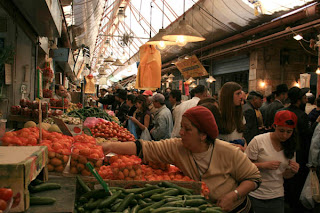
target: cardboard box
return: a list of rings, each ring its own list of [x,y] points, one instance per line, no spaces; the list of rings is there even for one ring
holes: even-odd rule
[[[33,180],[42,172],[42,180],[47,181],[48,179],[47,163],[48,161],[48,150],[46,146],[7,146],[2,146],[0,149],[0,187],[7,187],[13,189],[13,196],[17,198],[10,212],[23,212],[29,208],[29,195],[28,186],[32,180]]]

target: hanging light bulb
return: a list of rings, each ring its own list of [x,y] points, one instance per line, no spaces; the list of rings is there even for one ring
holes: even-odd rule
[[[193,83],[189,86],[193,88],[197,87],[197,85]]]
[[[266,86],[266,83],[263,81],[260,82],[260,87],[263,88]]]
[[[314,72],[319,75],[320,75],[320,67],[318,66],[317,70]]]
[[[176,77],[172,74],[171,74],[167,77],[169,78],[173,78]]]
[[[194,81],[196,80],[191,77],[186,81],[189,85],[190,84]]]
[[[118,18],[120,22],[123,22],[125,18],[125,12],[123,8],[120,8],[118,14]]]
[[[166,34],[166,30],[164,29],[160,29],[158,34],[156,35],[147,42],[146,44],[152,45],[156,45],[158,49],[162,50],[166,48],[166,46],[172,45],[176,45],[176,42],[170,41],[166,41],[161,38]]]
[[[185,36],[177,36],[176,42],[178,46],[184,46],[188,43],[187,42],[184,37]]]
[[[163,79],[168,78],[168,75],[166,74],[165,73],[162,77]]]
[[[167,82],[171,83],[173,80],[173,78],[169,78],[168,77]]]
[[[161,40],[160,42],[159,40],[159,44],[158,42],[157,47],[161,50],[165,49],[166,47],[166,46],[165,42]]]
[[[111,55],[109,56],[103,60],[105,61],[103,62],[114,62],[115,60],[114,59]]]

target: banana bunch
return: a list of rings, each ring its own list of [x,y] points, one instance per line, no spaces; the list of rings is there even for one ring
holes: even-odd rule
[[[78,104],[70,103],[69,103],[68,107],[66,113],[67,111],[67,113],[71,111],[78,110],[79,109],[77,105]]]

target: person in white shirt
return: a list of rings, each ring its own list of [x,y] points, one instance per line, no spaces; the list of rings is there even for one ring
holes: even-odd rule
[[[299,164],[295,162],[295,149],[296,145],[294,132],[297,124],[297,116],[292,112],[288,110],[277,111],[274,121],[275,132],[271,132],[256,136],[252,140],[245,151],[249,159],[253,161],[260,171],[262,182],[259,188],[249,194],[250,199],[255,213],[284,213],[284,186],[283,188],[284,179],[292,178],[299,170]]]
[[[194,96],[193,98],[187,101],[183,102],[175,108],[174,118],[174,125],[173,130],[171,134],[171,138],[180,137],[179,131],[180,131],[181,126],[181,122],[182,116],[186,110],[187,110],[193,107],[197,106],[198,102],[202,99],[207,97],[208,93],[208,92],[207,88],[203,85],[199,85],[190,92],[193,92]]]

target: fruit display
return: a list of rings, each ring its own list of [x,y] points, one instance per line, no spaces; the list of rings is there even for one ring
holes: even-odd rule
[[[73,117],[77,117],[84,121],[88,117],[102,118],[108,121],[113,121],[119,123],[113,116],[111,116],[106,112],[103,109],[95,107],[85,107],[78,110],[74,110],[67,113],[67,115]]]
[[[70,173],[75,174],[80,174],[85,176],[89,176],[92,175],[88,168],[86,166],[86,162],[90,162],[94,168],[95,168],[98,172],[103,163],[104,153],[103,155],[102,147],[91,143],[82,143],[76,142],[78,143],[74,143],[71,157],[70,166]]]
[[[114,175],[115,179],[124,180],[140,180],[141,178],[142,173],[141,168],[141,159],[138,157],[134,155],[128,156],[130,155],[118,155],[111,157],[109,160],[110,166]]]
[[[118,187],[110,187],[111,195],[102,189],[97,189],[88,191],[88,187],[85,184],[81,185],[83,189],[83,193],[80,193],[75,205],[75,210],[78,212],[125,212],[154,213],[177,212],[190,212],[197,213],[204,212],[223,213],[222,209],[209,201],[203,196],[194,194],[194,190],[182,187],[173,183],[164,181],[154,185],[146,184],[138,188],[132,188],[126,189]]]
[[[170,164],[168,164],[161,162],[150,162],[152,161],[148,162],[148,164],[151,168],[156,169],[160,169],[164,171],[165,171],[169,170],[170,166]]]
[[[69,103],[68,107],[66,111],[67,113],[72,111],[81,109],[83,107],[81,103],[76,103],[78,104],[73,103]]]
[[[26,99],[21,99],[20,101],[20,105],[16,106],[11,106],[10,111],[11,114],[14,115],[21,115],[24,117],[29,117],[38,118],[39,116],[39,102],[37,101],[32,101],[32,102]],[[41,102],[42,117],[47,117],[51,115],[50,104],[46,102]]]
[[[21,98],[20,103],[21,108],[24,108],[30,106],[30,101],[27,99],[22,99]]]
[[[85,134],[81,134],[81,135],[74,136],[73,138],[75,143],[85,143],[96,144],[96,139],[91,136],[89,136]]]
[[[53,93],[53,91],[49,89],[43,89],[43,97],[46,98],[51,98]]]
[[[12,132],[6,132],[2,138],[1,139],[2,141],[2,145],[7,146],[33,146],[37,145],[37,142],[39,138],[39,129],[36,127],[32,127],[28,128],[24,128],[20,130]]]
[[[73,142],[73,138],[56,132],[50,133],[46,131],[43,131],[43,139],[40,143],[40,145],[49,147],[48,148],[48,159],[49,157],[48,166],[48,171],[63,172],[69,160],[70,155],[71,153],[71,149]]]
[[[13,196],[13,192],[12,189],[8,188],[0,188],[0,212],[7,210],[10,208],[10,202]]]
[[[17,106],[11,106],[10,111],[11,114],[14,115],[19,115],[21,112],[21,106],[19,105]]]
[[[104,123],[102,122],[97,124],[92,128],[90,128],[90,130],[93,136],[96,137],[106,138],[107,139],[111,138],[115,138],[119,141],[125,142],[126,141],[135,141],[134,135],[130,133],[130,131],[123,127],[119,126],[120,125],[114,122],[110,122]]]

